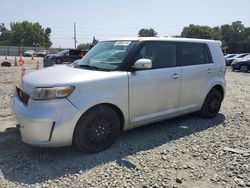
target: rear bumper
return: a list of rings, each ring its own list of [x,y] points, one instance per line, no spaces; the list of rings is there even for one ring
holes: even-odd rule
[[[18,96],[14,96],[11,101],[12,111],[18,122],[21,135],[23,142],[31,145],[45,147],[51,147],[68,146],[72,144],[73,134],[75,126],[77,122],[81,115],[81,112],[77,109],[66,99],[49,100],[39,101],[30,100],[27,106],[20,100]]]

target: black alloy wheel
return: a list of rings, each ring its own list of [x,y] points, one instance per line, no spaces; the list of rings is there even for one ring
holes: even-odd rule
[[[104,150],[111,146],[120,135],[121,131],[121,125],[119,117],[115,110],[107,106],[98,106],[93,108],[81,117],[77,124],[74,135],[74,139],[75,143],[79,150],[86,152],[93,153],[99,152]]]

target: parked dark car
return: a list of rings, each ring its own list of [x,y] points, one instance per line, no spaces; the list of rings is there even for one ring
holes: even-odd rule
[[[241,60],[237,60],[233,61],[232,65],[231,63],[232,71],[238,70],[242,72],[248,72],[250,69],[250,58],[245,58]]]
[[[243,54],[238,54],[232,57],[226,58],[225,57],[226,66],[230,66],[234,60],[238,59],[243,58],[248,55],[250,54],[248,53],[241,53]]]
[[[231,58],[232,58],[237,55],[239,54],[228,54],[224,56],[224,58],[225,60]]]
[[[47,60],[52,61],[57,64],[61,64],[63,62],[71,62],[69,63],[76,61],[74,60],[80,59],[88,52],[86,51],[80,50],[68,49],[70,50],[65,50],[61,51],[56,54],[53,54],[47,55],[44,59],[45,62]]]

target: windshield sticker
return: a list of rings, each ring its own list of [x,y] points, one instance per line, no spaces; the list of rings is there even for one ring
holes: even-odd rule
[[[130,46],[128,45],[132,42],[130,41],[118,41],[113,45],[116,46]]]

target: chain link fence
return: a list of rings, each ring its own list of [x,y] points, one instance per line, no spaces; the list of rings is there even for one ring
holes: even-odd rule
[[[19,56],[21,54],[23,55],[25,51],[30,50],[35,50],[37,52],[40,50],[46,50],[51,54],[57,53],[57,52],[62,50],[63,49],[55,48],[51,48],[47,49],[40,47],[27,47],[11,46],[0,46],[0,56]]]

